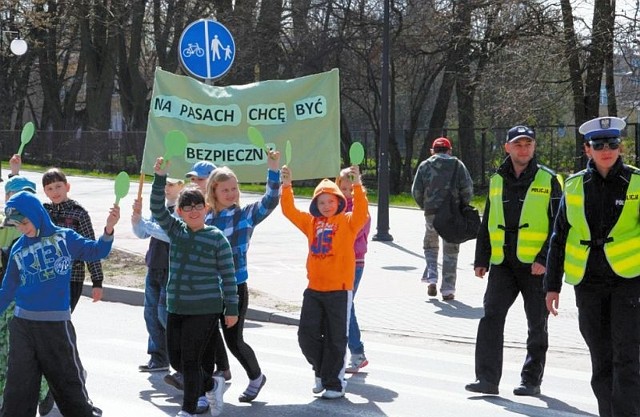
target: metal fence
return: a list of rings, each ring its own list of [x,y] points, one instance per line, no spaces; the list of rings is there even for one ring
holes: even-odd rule
[[[535,126],[536,136],[536,155],[540,163],[544,164],[565,176],[574,172],[576,160],[582,158],[582,152],[576,152],[576,129],[574,125],[552,125],[550,126]],[[482,186],[487,184],[488,178],[505,158],[504,146],[506,135],[510,127],[482,128],[475,129],[476,149],[480,150],[478,157],[480,168],[477,175],[473,179],[475,183]],[[632,165],[640,166],[640,129],[637,123],[629,123],[623,133],[624,150],[622,155],[625,162]],[[367,160],[371,165],[376,159],[376,147],[375,134],[371,131],[351,131],[353,140],[362,142],[366,150]],[[413,157],[412,166],[417,168],[420,150],[428,136],[428,129],[422,129],[417,132],[414,139]],[[454,155],[456,146],[459,142],[459,129],[445,129],[436,135],[449,138],[454,145]],[[394,133],[400,153],[404,155],[405,151],[405,137],[408,132],[399,130]],[[465,161],[468,165],[471,161]]]
[[[23,162],[49,166],[60,166],[114,173],[124,170],[130,173],[140,172],[146,132],[64,131],[39,131],[25,148],[23,152]],[[0,159],[7,160],[17,151],[20,145],[20,131],[0,131]]]
[[[38,131],[23,152],[23,162],[49,166],[59,166],[115,173],[124,170],[130,173],[138,173],[142,160],[146,131],[133,132],[79,131]],[[540,162],[565,175],[573,172],[576,158],[580,158],[575,149],[575,126],[561,126],[536,126],[537,156]],[[504,138],[509,127],[502,128],[480,128],[475,130],[476,145],[480,152],[478,156],[480,169],[474,181],[477,185],[484,185],[488,177],[504,158]],[[623,155],[625,162],[640,167],[640,130],[637,123],[629,123],[623,135],[624,150]],[[362,142],[366,151],[365,168],[375,172],[377,156],[377,139],[373,131],[351,131],[353,140]],[[20,147],[20,131],[0,131],[0,160],[8,160]],[[420,149],[427,136],[427,130],[420,130],[416,135],[413,152],[414,160],[412,166],[417,166]],[[459,143],[457,129],[446,129],[440,135],[450,138],[454,144]],[[396,131],[395,135],[401,154],[405,151],[404,147],[406,131]]]

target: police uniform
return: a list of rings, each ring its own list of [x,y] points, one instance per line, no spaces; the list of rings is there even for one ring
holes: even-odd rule
[[[586,169],[568,178],[550,244],[545,282],[545,291],[560,293],[563,274],[566,282],[574,286],[579,316],[580,331],[589,349],[592,363],[592,388],[598,401],[599,415],[603,417],[640,416],[640,278],[640,212],[639,208],[640,184],[640,171],[622,162],[620,155],[604,178],[598,171],[593,159],[589,160]],[[603,143],[619,143],[621,132],[626,124],[622,119],[611,117],[592,119],[581,126],[580,131],[594,151]]]
[[[548,346],[547,313],[542,284],[542,276],[531,274],[532,262],[545,265],[549,238],[562,191],[558,178],[552,170],[537,163],[535,156],[517,178],[509,155],[490,179],[490,190],[477,239],[474,266],[489,269],[489,276],[483,302],[484,314],[478,327],[475,356],[476,382],[465,386],[468,391],[497,394],[502,372],[503,356],[503,339],[505,320],[509,309],[519,294],[523,297],[528,329],[527,354],[521,373],[521,385],[514,390],[515,395],[538,395],[542,379]],[[524,137],[535,140],[535,134],[529,127],[517,126],[509,131],[507,141],[512,142]]]

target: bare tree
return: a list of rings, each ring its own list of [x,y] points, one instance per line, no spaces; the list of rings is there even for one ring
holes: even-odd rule
[[[614,8],[611,0],[594,0],[593,19],[590,42],[583,48],[574,28],[575,21],[570,0],[561,0],[561,6],[564,29],[564,38],[569,65],[569,73],[573,96],[574,118],[577,126],[590,119],[599,116],[600,92],[605,61],[612,59],[613,37],[613,19]],[[582,137],[576,130],[576,156],[582,155]],[[584,157],[576,159],[575,169],[579,170],[583,167],[586,161]],[[614,103],[612,110],[614,115],[617,110]],[[607,84],[612,83],[611,79]]]

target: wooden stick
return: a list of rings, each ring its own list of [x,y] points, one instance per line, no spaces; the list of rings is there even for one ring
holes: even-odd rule
[[[143,173],[140,174],[138,189],[137,198],[137,200],[141,201],[142,197],[143,185],[144,187],[145,174]]]
[[[145,174],[143,173],[140,174],[139,184],[138,188],[137,199],[141,199],[142,198],[142,194],[145,178]]]

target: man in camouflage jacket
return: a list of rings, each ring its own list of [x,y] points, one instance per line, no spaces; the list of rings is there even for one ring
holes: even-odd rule
[[[434,139],[431,150],[431,157],[419,164],[412,186],[412,194],[419,207],[424,210],[426,229],[423,242],[423,246],[426,262],[426,267],[422,276],[422,281],[428,284],[427,294],[432,297],[437,295],[438,269],[439,236],[433,225],[435,213],[451,192],[458,202],[469,203],[473,195],[473,184],[469,173],[462,161],[452,155],[452,147],[450,141],[445,137]],[[459,244],[449,243],[443,239],[442,283],[440,289],[444,301],[454,300],[455,295],[456,273]]]

